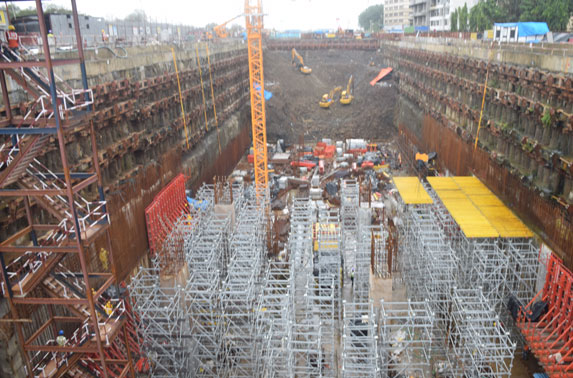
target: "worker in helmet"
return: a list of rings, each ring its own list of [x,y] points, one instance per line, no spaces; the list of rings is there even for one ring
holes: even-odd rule
[[[67,344],[67,339],[64,335],[64,331],[62,330],[60,330],[56,339],[56,344],[57,342],[58,346],[65,346],[66,342]]]
[[[19,47],[19,41],[17,32],[15,31],[15,27],[11,24],[8,29],[8,31],[6,31],[6,39],[8,43],[8,47],[13,51],[17,51]]]

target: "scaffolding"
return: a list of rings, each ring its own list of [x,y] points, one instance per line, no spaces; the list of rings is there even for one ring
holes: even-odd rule
[[[343,320],[344,318],[342,341],[342,377],[369,377],[376,378],[380,375],[377,335],[377,327],[373,303],[371,300],[363,303],[356,303],[343,301],[344,313]]]
[[[454,288],[452,292],[452,308],[450,314],[449,342],[447,370],[449,374],[458,377],[510,377],[516,345],[511,339],[509,334],[501,323],[498,315],[488,301],[481,288],[465,289]]]
[[[370,280],[372,249],[375,242],[376,244],[375,234],[381,234],[381,229],[379,225],[370,226],[360,224],[359,226],[357,246],[355,256],[355,268],[354,281],[352,287],[353,301],[357,303],[367,303],[370,296]]]
[[[191,331],[194,350],[193,358],[194,376],[219,376],[223,374],[224,370],[223,362],[225,358],[221,343],[223,335],[222,308],[220,295],[224,261],[228,255],[228,234],[230,230],[231,217],[226,214],[219,214],[215,212],[207,215],[200,225],[199,231],[195,237],[186,240],[185,251],[187,266],[189,276],[185,288],[185,302],[192,327]]]
[[[173,282],[169,283],[160,283],[160,271],[156,268],[140,268],[129,286],[134,309],[139,317],[139,328],[143,338],[143,347],[149,361],[150,374],[155,377],[186,377],[191,368],[190,364],[192,352],[188,343],[188,338],[191,332],[185,306],[183,288]]]
[[[291,262],[272,262],[265,273],[261,298],[259,304],[257,322],[257,333],[261,336],[258,370],[256,376],[279,377],[287,376],[289,370],[288,360],[284,357],[287,353],[288,342],[291,338],[291,333],[292,314],[294,314],[293,291],[294,287],[291,274]]]
[[[257,317],[260,304],[262,276],[265,253],[265,222],[264,213],[260,211],[254,200],[245,202],[244,208],[239,213],[235,230],[230,242],[230,255],[226,277],[223,283],[221,292],[223,333],[224,352],[228,371],[226,375],[236,377],[251,377],[257,374],[257,356],[260,351],[258,347],[260,342],[257,332]]]
[[[543,270],[528,231],[523,229],[519,222],[512,220],[506,229],[496,217],[500,203],[474,178],[454,178],[447,180],[434,180],[424,188],[431,198],[433,203],[406,204],[399,257],[403,279],[410,297],[418,301],[427,300],[434,317],[432,329],[432,354],[435,358],[434,369],[440,373],[456,376],[484,376],[501,377],[509,374],[516,345],[524,342],[515,326],[516,308],[530,301],[535,292],[535,287]],[[473,214],[476,224],[468,222],[467,213]],[[473,209],[468,210],[462,207],[471,205]],[[508,212],[499,210],[504,217]]]
[[[12,232],[0,244],[0,268],[2,295],[6,298],[13,319],[34,318],[31,326],[15,321],[14,326],[25,371],[28,376],[61,376],[80,367],[104,377],[133,375],[129,346],[130,342],[125,324],[126,310],[123,299],[119,293],[109,229],[110,223],[100,166],[93,120],[94,98],[88,83],[76,2],[71,0],[71,22],[76,32],[77,54],[69,59],[56,59],[51,55],[42,3],[36,0],[36,12],[42,40],[42,59],[26,60],[23,46],[18,52],[3,44],[0,56],[0,82],[4,109],[1,114],[0,141],[0,193],[21,216],[9,227]],[[73,88],[54,73],[55,65],[79,67],[82,88]],[[79,158],[69,155],[68,147],[71,135],[78,132],[85,133],[88,142]],[[13,106],[7,84],[7,76],[33,100]],[[88,251],[97,243],[101,260],[91,259]],[[57,344],[56,338],[60,331],[64,331],[65,345]],[[50,159],[44,155],[51,150],[55,150]]]
[[[402,376],[423,378],[432,376],[431,363],[430,364],[433,340],[432,333],[434,315],[427,300],[422,302],[409,301],[405,302],[386,302],[382,300],[380,304],[378,320],[379,324],[379,335],[378,339],[382,377],[391,377]]]
[[[341,204],[340,208],[341,226],[342,249],[343,257],[343,266],[345,277],[349,277],[351,272],[356,268],[356,256],[359,210],[359,184],[354,180],[343,180],[341,184]]]

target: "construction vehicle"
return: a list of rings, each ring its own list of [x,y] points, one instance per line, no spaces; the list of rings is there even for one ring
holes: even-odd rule
[[[424,179],[428,176],[437,176],[436,164],[437,152],[423,153],[417,152],[415,155],[415,166],[420,176]]]
[[[344,105],[350,105],[354,97],[353,94],[354,87],[353,80],[353,76],[351,75],[347,84],[346,90],[341,91],[340,103]]]
[[[322,108],[329,108],[332,103],[334,102],[334,98],[336,94],[340,92],[343,88],[339,86],[340,87],[335,87],[330,93],[324,94],[319,102],[319,106]]]
[[[293,48],[292,51],[292,58],[291,63],[296,66],[298,70],[302,73],[306,75],[310,74],[312,71],[312,69],[305,65],[302,56],[297,52],[295,48]],[[299,61],[297,62],[295,61],[295,57]]]
[[[213,31],[218,38],[226,38],[228,37],[228,33],[226,27],[227,24],[242,16],[244,16],[244,14],[240,14],[225,22],[221,24],[214,27]]]

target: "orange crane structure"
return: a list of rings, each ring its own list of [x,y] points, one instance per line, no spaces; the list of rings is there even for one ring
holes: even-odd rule
[[[267,151],[266,122],[264,88],[262,37],[263,23],[262,0],[245,0],[245,11],[247,35],[250,85],[251,112],[252,122],[252,130],[254,157],[255,185],[258,199],[262,197],[267,189],[268,179]],[[251,6],[251,2],[256,3]]]

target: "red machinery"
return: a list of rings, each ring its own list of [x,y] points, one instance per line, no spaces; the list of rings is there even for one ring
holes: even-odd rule
[[[543,289],[536,296],[520,313],[518,320],[518,325],[531,350],[536,356],[546,372],[552,378],[573,378],[573,273],[565,267],[560,259],[553,255],[548,258],[546,281]],[[547,311],[536,320],[534,314],[534,304],[539,298],[547,304]]]

